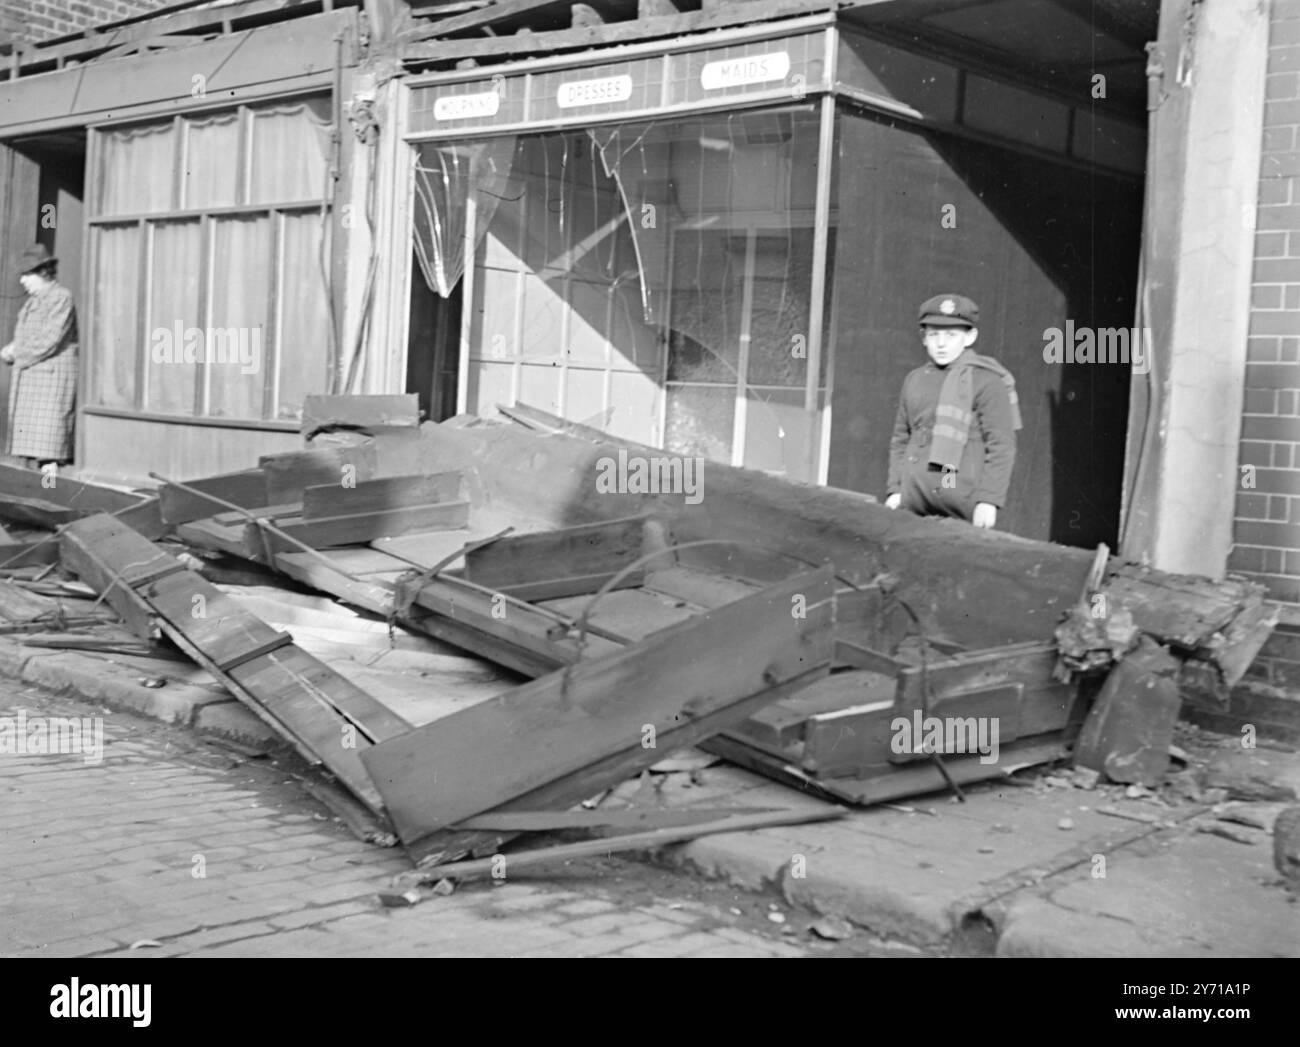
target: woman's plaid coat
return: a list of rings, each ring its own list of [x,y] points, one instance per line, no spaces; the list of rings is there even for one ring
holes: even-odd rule
[[[9,455],[45,460],[67,461],[71,458],[75,397],[78,369],[78,337],[76,317],[71,291],[54,282],[43,291],[28,298],[21,308],[16,323],[12,344],[14,359],[9,401],[9,430],[6,451]]]

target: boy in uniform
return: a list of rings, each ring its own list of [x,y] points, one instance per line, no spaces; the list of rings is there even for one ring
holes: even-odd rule
[[[1016,452],[1015,432],[1022,428],[1013,378],[999,362],[970,350],[978,335],[979,307],[970,299],[953,293],[930,297],[919,309],[920,331],[930,362],[910,372],[904,381],[891,444],[886,507],[903,508],[918,514],[958,517],[982,528],[992,528],[1005,501]]]

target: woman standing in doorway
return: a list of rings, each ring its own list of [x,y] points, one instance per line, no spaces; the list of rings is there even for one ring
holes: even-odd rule
[[[70,460],[77,375],[78,338],[76,316],[71,292],[56,281],[57,262],[44,245],[36,244],[24,250],[19,262],[19,279],[28,297],[19,312],[12,341],[0,350],[0,361],[13,366],[9,402],[9,429],[5,453],[25,460],[24,465],[37,468]]]

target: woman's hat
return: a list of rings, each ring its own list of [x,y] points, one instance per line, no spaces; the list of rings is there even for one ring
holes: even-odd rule
[[[56,260],[45,245],[37,243],[26,248],[20,255],[18,269],[19,275],[25,275],[46,264]]]

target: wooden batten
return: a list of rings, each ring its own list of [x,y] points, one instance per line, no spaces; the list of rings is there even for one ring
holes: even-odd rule
[[[459,472],[445,472],[427,475],[421,474],[371,479],[348,486],[336,482],[326,485],[306,487],[301,504],[301,515],[304,522],[313,522],[325,518],[380,513],[384,511],[434,505],[462,500],[463,481]]]
[[[653,537],[662,531],[650,523],[651,518],[644,514],[617,520],[502,538],[470,551],[465,557],[465,577],[474,583],[532,601],[558,598],[596,592],[650,551],[646,535]],[[628,572],[616,584],[624,588],[639,587],[645,579],[645,567]]]
[[[275,527],[286,535],[317,550],[365,543],[380,538],[420,531],[453,530],[466,527],[469,520],[469,503],[465,501],[451,501],[437,504],[421,505],[348,515],[329,516],[308,520],[300,515],[288,515],[274,519]],[[297,551],[298,547],[286,542],[276,534],[266,531],[255,522],[245,524],[245,548],[250,556],[260,555],[268,545],[274,552]]]
[[[266,476],[267,503],[272,505],[301,502],[307,487],[362,482],[373,478],[375,474],[375,449],[371,443],[300,451],[261,457],[257,463]]]
[[[261,469],[240,471],[187,482],[185,486],[246,509],[258,509],[268,505],[267,476]],[[204,518],[217,516],[230,511],[219,502],[210,500],[171,484],[164,484],[159,491],[161,516],[164,523],[173,526]]]

